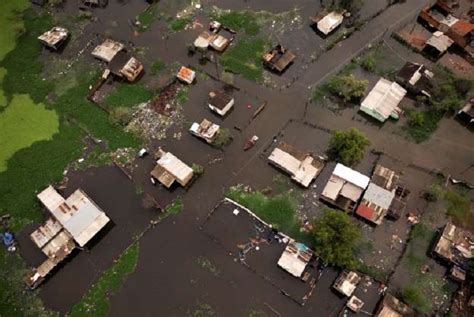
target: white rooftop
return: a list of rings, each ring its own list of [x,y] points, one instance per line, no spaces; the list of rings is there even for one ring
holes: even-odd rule
[[[367,96],[362,102],[361,106],[361,110],[366,112],[366,110],[375,112],[379,114],[381,118],[385,119],[389,118],[392,113],[397,110],[399,104],[406,94],[407,92],[404,88],[397,83],[396,82],[392,82],[381,77],[374,87]]]
[[[373,203],[378,206],[384,209],[388,209],[390,206],[395,195],[394,191],[389,191],[373,183],[370,183],[367,188],[363,198],[369,202]]]
[[[338,26],[342,23],[343,19],[344,18],[342,14],[337,12],[333,11],[321,19],[317,24],[318,29],[324,34],[326,35],[330,33],[332,31]]]
[[[333,175],[335,175],[342,179],[355,185],[360,188],[365,189],[368,185],[370,180],[367,176],[360,173],[342,164],[338,163],[335,168],[333,172]]]
[[[82,190],[78,189],[70,196],[65,200],[51,185],[37,195],[38,198],[54,217],[71,235],[79,246],[83,246],[99,232],[110,220],[105,214]]]
[[[193,170],[170,152],[166,152],[157,162],[157,164],[164,168],[168,172],[181,182],[186,183],[193,175]]]

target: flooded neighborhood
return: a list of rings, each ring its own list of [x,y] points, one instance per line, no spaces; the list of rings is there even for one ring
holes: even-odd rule
[[[442,316],[474,316],[474,2],[467,0],[5,0],[0,3],[0,232],[1,249],[0,316],[376,316],[383,317]]]

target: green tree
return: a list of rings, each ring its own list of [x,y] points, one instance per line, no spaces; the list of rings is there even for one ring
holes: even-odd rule
[[[421,127],[423,126],[425,122],[425,118],[423,112],[417,111],[408,111],[407,114],[408,123],[410,126],[417,127]]]
[[[366,138],[364,134],[355,128],[351,128],[346,130],[338,130],[334,131],[329,143],[328,154],[332,159],[345,165],[352,166],[362,160],[364,156],[365,148],[370,145],[370,141]]]
[[[331,93],[340,97],[346,102],[353,100],[357,100],[364,96],[366,90],[368,85],[368,80],[360,80],[356,78],[352,73],[348,75],[339,75],[332,77],[328,84],[328,88]]]
[[[312,234],[315,250],[327,264],[335,265],[339,267],[353,269],[357,267],[357,261],[355,255],[356,249],[361,238],[361,231],[345,212],[327,208],[324,212],[323,216],[316,220],[314,224],[314,228]]]

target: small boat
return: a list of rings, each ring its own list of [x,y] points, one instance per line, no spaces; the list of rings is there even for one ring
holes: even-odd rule
[[[259,139],[258,136],[255,135],[253,136],[246,141],[244,145],[244,151],[246,151],[254,146],[258,140]]]

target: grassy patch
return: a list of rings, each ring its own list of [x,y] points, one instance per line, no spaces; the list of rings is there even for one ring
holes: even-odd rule
[[[15,95],[10,103],[4,111],[0,113],[0,134],[2,137],[0,140],[0,172],[7,170],[7,160],[13,156],[15,152],[32,144],[37,141],[44,140],[51,140],[53,134],[57,133],[59,127],[58,116],[54,111],[48,110],[41,104],[35,105],[28,95]]]
[[[53,316],[57,316],[58,314],[45,309],[40,299],[36,296],[38,291],[25,291],[25,285],[24,280],[25,274],[29,271],[19,253],[8,253],[3,246],[0,250],[0,316],[37,316],[42,317]]]
[[[290,234],[298,232],[299,228],[298,220],[296,215],[297,205],[297,200],[287,192],[288,193],[281,194],[271,197],[266,195],[261,192],[247,190],[243,185],[238,185],[229,188],[225,196],[248,208],[258,216],[278,230]]]
[[[432,298],[436,298],[440,299],[445,296],[449,296],[449,291],[447,287],[447,283],[442,276],[432,272],[422,273],[420,268],[430,263],[428,258],[427,253],[436,234],[435,231],[422,224],[415,225],[410,233],[409,242],[407,249],[402,260],[402,265],[408,270],[411,279],[411,283],[403,288],[400,293],[401,298],[410,305],[421,313],[428,314],[434,309]]]
[[[20,13],[27,8],[29,4],[29,0],[16,0],[14,1],[4,1],[0,2],[0,28],[2,31],[0,38],[0,62],[6,55],[6,54],[15,48],[17,36],[24,30],[23,20],[17,16],[22,14]]]
[[[260,31],[260,26],[258,18],[259,13],[250,11],[224,11],[222,12],[214,12],[211,16],[217,20],[225,26],[230,28],[238,32],[243,30],[246,34],[251,35],[257,35]]]
[[[176,199],[165,207],[165,213],[168,214],[177,214],[181,212],[183,208],[183,202],[181,198],[178,198]]]
[[[106,97],[105,104],[109,107],[113,108],[120,107],[132,107],[147,101],[151,99],[153,95],[143,84],[132,84],[122,83],[112,92]]]
[[[138,29],[140,32],[144,32],[148,30],[158,16],[156,6],[151,5],[153,6],[150,6],[144,11],[138,15],[136,19],[140,23]]]
[[[474,228],[474,213],[470,210],[471,202],[469,197],[464,193],[454,189],[450,189],[444,194],[444,198],[446,202],[447,206],[447,215],[451,217],[454,223],[462,227],[470,228]]]
[[[134,272],[138,261],[139,251],[138,243],[136,242],[123,253],[110,268],[106,270],[98,280],[89,290],[86,295],[82,298],[80,302],[73,306],[69,315],[73,317],[78,316],[106,316],[109,310],[110,303],[108,298],[110,294],[118,291],[121,287],[128,275]]]
[[[156,75],[163,71],[166,67],[166,65],[164,61],[160,59],[157,59],[151,66],[151,73],[152,75]]]
[[[207,258],[203,256],[199,256],[196,260],[196,263],[202,268],[208,271],[214,275],[215,276],[219,276],[220,274],[220,272],[218,268]]]
[[[212,307],[212,306],[206,303],[200,303],[192,310],[188,310],[187,312],[187,316],[192,317],[212,317],[217,316],[217,314]]]
[[[192,19],[189,17],[182,17],[178,18],[174,18],[169,21],[168,24],[170,30],[175,32],[180,31],[186,28],[186,26],[190,23]]]
[[[182,86],[179,90],[176,95],[176,99],[179,105],[183,106],[187,103],[189,99],[188,96],[188,92],[189,88],[186,86]]]
[[[241,74],[244,78],[258,82],[262,81],[263,77],[262,57],[268,46],[267,42],[265,40],[257,38],[240,39],[235,45],[227,50],[221,57],[220,61],[225,70],[237,74]]]
[[[408,137],[418,143],[428,140],[433,132],[436,131],[439,122],[444,115],[440,112],[432,110],[425,110],[421,111],[411,110],[406,110],[407,122],[403,128]]]

